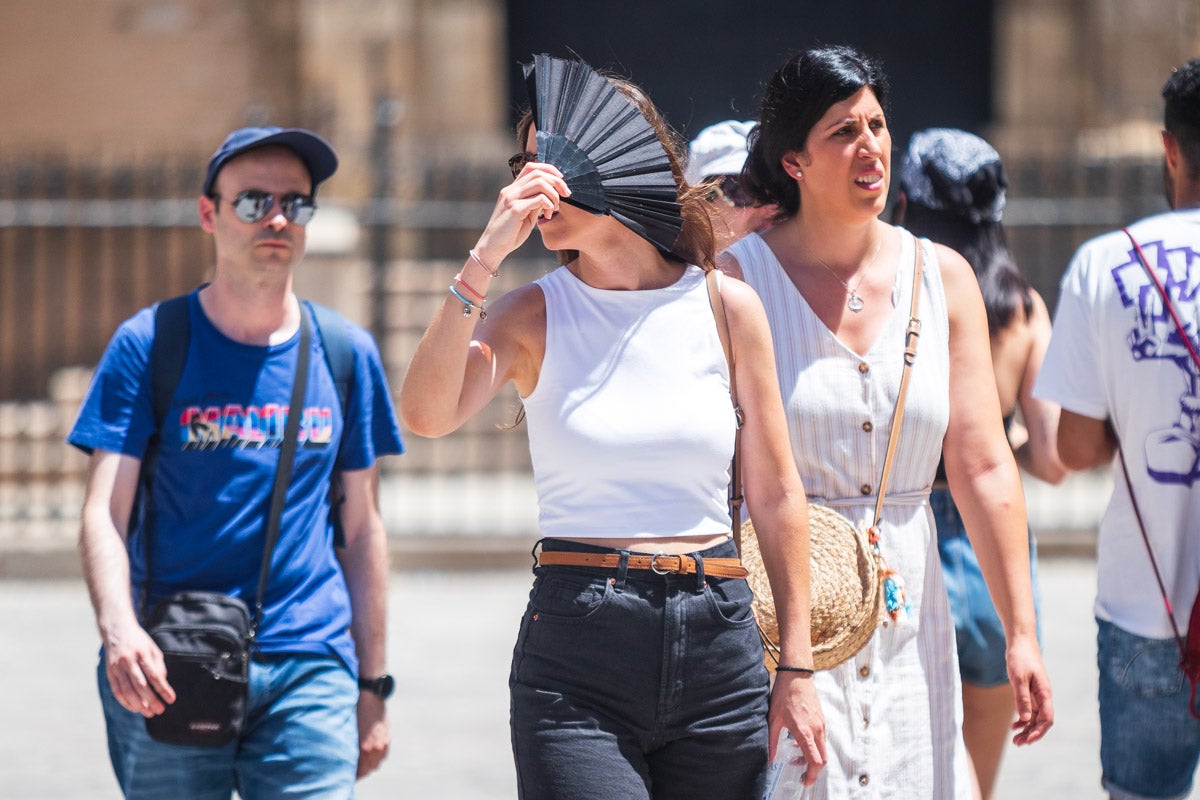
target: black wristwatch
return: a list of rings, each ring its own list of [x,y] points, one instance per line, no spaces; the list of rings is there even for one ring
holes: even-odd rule
[[[394,678],[389,673],[382,676],[370,679],[359,677],[358,682],[359,688],[373,693],[386,700],[390,697],[394,690],[395,686]]]

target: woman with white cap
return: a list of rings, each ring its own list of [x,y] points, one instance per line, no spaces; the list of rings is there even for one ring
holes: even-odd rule
[[[751,121],[726,120],[704,128],[689,144],[685,175],[687,182],[693,186],[704,184],[711,188],[706,195],[718,254],[748,233],[760,231],[769,226],[777,211],[774,205],[759,203],[742,190],[739,177],[747,156],[746,137],[756,124]]]

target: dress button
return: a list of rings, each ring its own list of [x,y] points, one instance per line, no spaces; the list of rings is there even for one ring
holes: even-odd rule
[[[871,670],[869,666],[864,665],[859,669],[859,673],[862,678],[866,678],[870,676]]]
[[[858,371],[862,374],[866,375],[869,371],[869,365],[865,362],[860,362],[858,365]]]
[[[869,420],[862,422],[862,430],[866,432],[871,432],[873,429],[873,423]]]
[[[865,496],[872,494],[872,486],[869,484],[863,484],[860,488],[861,494]]]
[[[861,786],[867,786],[870,781],[869,775],[865,774],[860,775],[858,781]]]

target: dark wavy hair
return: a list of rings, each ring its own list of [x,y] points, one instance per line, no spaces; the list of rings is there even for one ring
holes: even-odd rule
[[[792,56],[779,67],[765,86],[759,123],[748,138],[749,154],[742,173],[742,183],[758,203],[778,205],[780,218],[792,217],[799,210],[800,196],[795,180],[782,169],[781,160],[786,153],[805,149],[810,132],[831,106],[852,96],[864,87],[871,89],[882,107],[887,110],[888,82],[881,65],[847,45],[814,48]]]
[[[911,201],[905,204],[901,223],[914,235],[925,237],[954,249],[964,257],[974,270],[984,300],[989,331],[993,337],[1010,325],[1019,308],[1027,318],[1033,311],[1032,284],[1019,270],[1007,244],[1002,222],[973,222],[966,217],[942,210],[935,210]]]
[[[687,143],[667,122],[642,89],[626,79],[606,74],[605,78],[619,91],[628,98],[651,125],[668,156],[677,189],[677,202],[681,205],[682,229],[675,243],[672,254],[663,254],[670,259],[697,265],[706,271],[715,268],[715,238],[705,196],[705,187],[692,187],[685,180],[682,166]],[[531,111],[526,110],[518,122],[516,130],[518,146],[524,150],[534,120]],[[558,263],[566,264],[578,257],[577,250],[557,251]]]
[[[1194,59],[1175,69],[1163,87],[1162,94],[1165,102],[1164,111],[1164,128],[1175,137],[1187,162],[1190,179],[1200,179],[1200,59]]]

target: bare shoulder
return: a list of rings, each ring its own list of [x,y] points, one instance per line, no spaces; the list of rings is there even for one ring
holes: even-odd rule
[[[540,287],[533,283],[527,283],[511,290],[488,304],[488,316],[477,331],[481,338],[486,338],[489,333],[502,331],[507,335],[522,338],[523,333],[538,331],[544,332],[546,313],[545,295]]]
[[[545,307],[545,296],[541,288],[536,283],[530,282],[509,290],[494,301],[493,305],[498,311],[504,309],[506,313],[526,313],[540,309],[543,314]]]
[[[961,254],[948,246],[938,243],[934,243],[934,247],[938,268],[948,295],[973,288],[978,295],[978,282],[970,265]]]
[[[740,279],[724,274],[720,279],[721,297],[735,351],[754,358],[761,358],[764,349],[769,352],[771,348],[769,328],[765,311],[761,301],[754,289]]]
[[[744,277],[741,266],[737,259],[730,251],[726,250],[717,256],[716,260],[717,268],[726,274],[741,281]]]
[[[739,269],[737,274],[731,274],[718,264],[718,268],[723,274],[720,279],[721,295],[730,313],[738,315],[750,315],[763,313],[761,300],[753,288],[742,280]]]
[[[1048,307],[1039,292],[1031,288],[1029,291],[1029,296],[1032,302],[1032,311],[1029,317],[1029,321],[1030,325],[1036,328],[1044,327],[1049,328],[1051,323]]]
[[[502,374],[514,382],[521,395],[528,395],[536,385],[545,351],[547,323],[546,298],[541,287],[532,282],[513,289],[497,300],[493,312],[489,312],[489,317],[476,328],[475,343],[485,351],[491,351]]]
[[[967,312],[972,316],[983,313],[982,308],[983,304],[982,295],[977,279],[972,268],[962,255],[955,250],[942,244],[934,243],[938,268],[943,286],[951,320]]]
[[[1032,288],[1028,291],[1029,313],[1025,312],[1023,305],[1018,304],[1013,315],[1008,324],[993,337],[996,344],[993,349],[1019,350],[1025,357],[1032,346],[1048,338],[1051,330],[1051,322],[1047,306],[1039,293]]]

